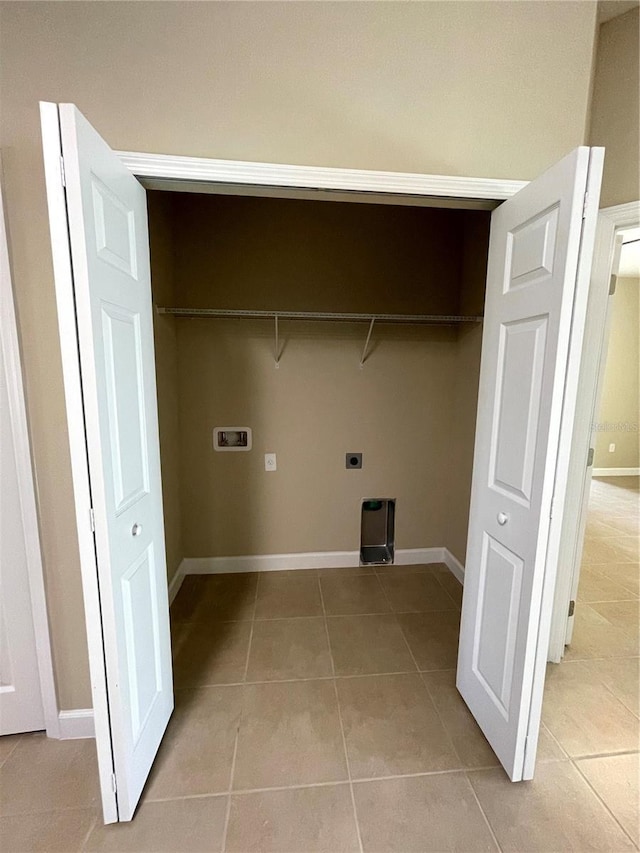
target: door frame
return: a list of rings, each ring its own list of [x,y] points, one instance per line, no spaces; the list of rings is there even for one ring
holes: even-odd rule
[[[580,569],[586,524],[588,493],[591,478],[587,460],[592,438],[591,424],[594,420],[599,391],[599,377],[603,360],[606,356],[606,338],[609,290],[616,235],[621,230],[640,226],[640,200],[604,208],[599,211],[585,325],[584,341],[578,371],[578,394],[570,452],[569,472],[561,536],[555,594],[554,598],[548,657],[551,662],[559,663],[564,655],[565,643],[570,636],[569,625],[569,608]]]
[[[2,182],[2,164],[0,159],[0,344],[3,353],[6,376],[9,413],[14,443],[17,481],[24,536],[25,550],[38,670],[46,733],[48,737],[57,738],[61,735],[59,713],[55,685],[46,597],[31,451],[17,322],[12,281]]]

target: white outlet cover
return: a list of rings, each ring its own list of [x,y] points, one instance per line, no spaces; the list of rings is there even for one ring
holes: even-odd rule
[[[265,453],[264,460],[265,458],[265,471],[277,471],[277,461],[275,453]]]
[[[609,452],[611,453],[615,452],[616,445],[614,444],[616,443],[610,443],[609,446]]]

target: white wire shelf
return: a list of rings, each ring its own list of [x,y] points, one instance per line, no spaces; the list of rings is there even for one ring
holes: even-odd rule
[[[280,319],[291,320],[360,322],[367,322],[369,326],[359,368],[363,368],[370,352],[369,346],[375,323],[411,325],[454,325],[460,323],[478,323],[482,321],[483,316],[408,314],[311,312],[275,311],[231,309],[208,309],[160,307],[156,306],[157,313],[187,318],[241,318],[270,320],[274,322],[274,367],[279,368],[281,356],[279,324]]]
[[[227,309],[180,308],[172,307],[157,307],[157,313],[183,317],[217,318],[278,319],[317,321],[370,322],[393,324],[438,325],[452,325],[458,323],[481,323],[484,317],[477,315],[404,314],[370,313],[309,312],[297,311],[279,311]]]

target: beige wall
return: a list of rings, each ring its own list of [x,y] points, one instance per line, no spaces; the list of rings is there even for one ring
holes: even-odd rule
[[[640,131],[640,58],[639,54],[640,32],[639,10],[636,8],[601,25],[599,31],[590,122],[589,142],[593,145],[605,146],[606,151],[601,200],[601,207],[625,203],[640,198],[640,179],[639,175],[640,153],[639,135]]]
[[[465,221],[465,211],[406,206],[171,193],[175,236],[175,274],[176,296],[184,307],[209,307],[268,310],[403,313],[458,313],[461,252],[459,248]],[[488,213],[477,213],[481,221],[488,221]]]
[[[366,331],[362,326],[290,323],[283,333],[287,342],[279,369],[274,368],[272,329],[247,321],[180,320],[178,324],[184,544],[187,557],[359,549],[359,503],[366,497],[396,497],[396,547],[403,548],[438,546],[445,542],[450,461],[448,454],[457,333],[449,329],[382,328],[375,336],[375,349],[362,371],[358,368]],[[213,426],[250,426],[253,431],[253,451],[246,453],[215,453],[212,447]],[[345,470],[346,452],[363,452],[363,470]],[[263,453],[277,453],[277,472],[265,473]]]
[[[477,379],[478,344],[465,349],[460,363],[458,329],[376,327],[373,340],[375,349],[362,371],[358,365],[368,326],[355,324],[280,322],[284,351],[279,370],[274,368],[272,323],[181,319],[177,321],[183,537],[185,556],[198,557],[358,549],[360,501],[367,497],[396,497],[396,544],[399,549],[447,545],[451,501],[466,527],[475,412],[474,373]],[[157,200],[173,211],[174,304],[178,306],[399,313],[459,313],[463,294],[467,311],[482,313],[490,214],[414,207],[150,193],[153,213]],[[214,453],[212,446],[213,426],[250,426],[255,444],[251,453]],[[365,454],[362,471],[346,471],[344,454],[354,451]],[[460,399],[470,402],[472,411],[460,410],[461,423],[453,425],[455,390],[460,380]],[[277,452],[278,470],[273,475],[264,471],[263,453]],[[162,442],[163,471],[175,461],[175,445]],[[167,267],[161,258],[161,280]]]
[[[639,348],[640,326],[640,305],[639,300],[640,278],[618,278],[613,303],[605,373],[596,431],[594,468],[640,468],[640,451],[638,427],[640,422],[639,377],[640,353]],[[609,453],[608,448],[610,443],[616,443],[615,452]]]
[[[61,708],[85,707],[91,703],[74,520],[37,110],[37,100],[74,101],[115,148],[226,158],[530,179],[585,139],[596,4],[588,2],[521,2],[515,3],[200,3],[6,2],[0,6],[0,62],[1,136],[9,233],[23,347],[55,665]]]

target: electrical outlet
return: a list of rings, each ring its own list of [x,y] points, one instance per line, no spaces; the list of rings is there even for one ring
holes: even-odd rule
[[[277,471],[277,462],[275,453],[265,453],[264,457],[265,463],[265,471]]]
[[[616,444],[614,443],[610,443],[609,446],[609,453],[614,453],[616,448]]]

